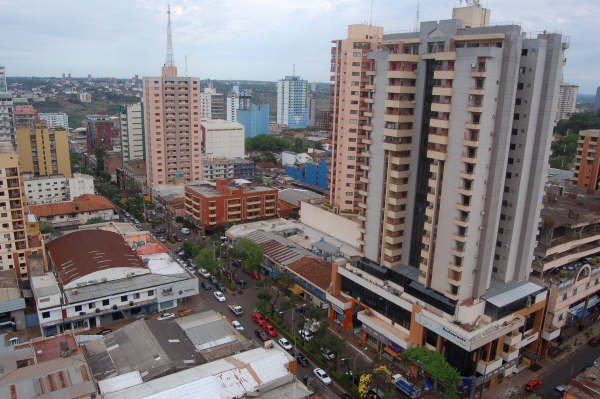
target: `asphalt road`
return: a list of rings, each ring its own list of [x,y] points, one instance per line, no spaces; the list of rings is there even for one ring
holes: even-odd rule
[[[594,360],[600,356],[600,346],[596,347],[590,347],[587,343],[583,343],[576,349],[576,353],[559,363],[556,363],[554,367],[546,374],[542,368],[540,371],[540,378],[542,385],[537,392],[543,396],[552,393],[556,393],[553,388],[559,385],[567,384],[573,377],[577,375],[585,368],[593,364]]]
[[[237,275],[247,281],[248,285],[241,293],[228,291],[225,292],[226,302],[218,302],[214,297],[211,291],[207,291],[200,287],[200,295],[190,298],[184,306],[188,306],[194,310],[204,308],[207,306],[223,314],[231,321],[238,320],[244,328],[243,335],[247,338],[262,346],[263,343],[257,338],[254,331],[260,327],[252,321],[251,316],[257,302],[256,291],[256,281],[252,280],[239,269],[233,268]],[[305,375],[309,375],[308,384],[316,393],[320,393],[327,398],[337,399],[345,391],[335,382],[326,387],[320,380],[313,376],[313,369],[317,367],[309,358],[309,364],[307,367],[298,366],[297,378],[302,379]],[[244,313],[240,316],[235,316],[227,306],[231,304],[240,305],[244,308]],[[202,276],[198,276],[200,281],[205,280]],[[282,336],[273,337],[275,341]],[[292,353],[296,350],[295,346]]]

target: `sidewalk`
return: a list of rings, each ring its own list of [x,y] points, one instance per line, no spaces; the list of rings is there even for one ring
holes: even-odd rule
[[[524,385],[531,379],[537,379],[544,380],[544,376],[557,368],[562,366],[563,361],[573,356],[579,351],[584,349],[589,338],[585,333],[585,330],[577,333],[564,341],[560,348],[564,348],[567,345],[571,345],[571,350],[565,350],[553,358],[548,355],[544,358],[539,360],[537,364],[542,367],[538,371],[534,371],[528,368],[516,375],[509,377],[505,377],[502,383],[498,384],[495,388],[484,391],[482,399],[497,399],[508,398],[515,393],[522,393],[524,389]],[[592,326],[595,335],[599,327]]]

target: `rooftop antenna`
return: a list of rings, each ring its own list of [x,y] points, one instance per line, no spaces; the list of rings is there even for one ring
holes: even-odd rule
[[[416,32],[420,31],[419,30],[420,16],[420,0],[417,0],[416,14],[415,31]]]
[[[185,55],[184,60],[185,60],[184,63],[184,72],[186,77],[188,77],[188,68],[187,59],[187,55]]]
[[[174,66],[173,46],[172,45],[172,37],[171,18],[170,5],[168,5],[168,9],[167,12],[168,16],[167,37],[167,46],[166,63],[165,65],[170,67]]]
[[[369,25],[372,25],[373,7],[374,0],[371,0],[370,4],[369,17]]]
[[[292,76],[295,76],[295,64],[293,64],[293,71]]]

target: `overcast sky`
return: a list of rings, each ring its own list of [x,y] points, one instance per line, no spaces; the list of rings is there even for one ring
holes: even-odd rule
[[[296,65],[297,74],[309,80],[329,81],[330,40],[345,37],[347,24],[369,22],[370,0],[175,0],[171,2],[175,61],[183,75],[186,55],[189,75],[215,79],[276,80],[292,72],[292,64]],[[167,1],[153,0],[54,0],[48,1],[0,0],[0,65],[5,65],[9,76],[60,76],[63,72],[78,76],[102,76],[129,77],[137,73],[141,76],[158,74],[165,58]],[[581,93],[593,93],[600,82],[600,22],[600,0],[489,0],[481,2],[492,11],[492,23],[520,22],[526,31],[559,31],[569,36],[571,45],[567,53],[568,62],[564,74],[566,81],[581,85]],[[372,22],[383,27],[387,33],[414,30],[417,0],[373,0]],[[459,0],[420,0],[420,20],[448,19]]]

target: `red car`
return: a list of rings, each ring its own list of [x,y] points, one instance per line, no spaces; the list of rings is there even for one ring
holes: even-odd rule
[[[525,386],[525,390],[528,392],[533,392],[537,390],[542,384],[542,382],[541,381],[537,379],[532,379],[534,380],[530,380]]]
[[[261,277],[259,273],[255,271],[249,273],[250,278],[254,280],[259,281],[261,280]]]
[[[260,329],[256,329],[255,331],[255,335],[263,342],[268,340],[269,338],[266,332]]]
[[[263,326],[265,332],[271,337],[277,336],[278,333],[277,332],[274,328],[273,326],[268,323],[264,323],[266,324]]]
[[[264,316],[260,313],[258,312],[254,312],[252,315],[252,320],[261,326],[264,326],[267,322],[267,321]]]
[[[599,345],[600,343],[600,335],[597,335],[589,339],[588,344],[593,347],[595,347]]]

